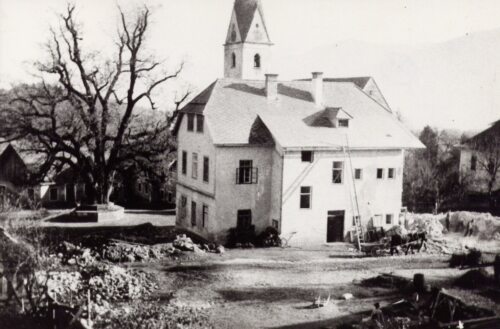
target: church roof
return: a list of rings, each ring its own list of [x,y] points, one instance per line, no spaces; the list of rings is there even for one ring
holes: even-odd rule
[[[202,111],[213,143],[217,145],[240,145],[249,143],[252,130],[258,118],[266,126],[275,142],[285,148],[338,148],[345,145],[348,137],[350,147],[362,149],[393,148],[418,148],[423,147],[419,140],[398,121],[396,117],[358,87],[352,82],[340,82],[324,80],[324,108],[320,109],[315,105],[311,92],[313,84],[309,81],[282,81],[278,83],[278,101],[268,102],[265,92],[265,81],[232,79],[219,79],[210,86],[210,97],[203,106]],[[316,115],[329,117],[339,113],[340,109],[351,118],[349,128],[335,128],[312,126],[304,119]],[[192,107],[188,104],[181,112],[189,112]],[[182,116],[174,131],[178,130]],[[325,113],[326,108],[333,109]]]
[[[264,25],[264,29],[267,31],[265,24],[263,11],[262,6],[259,0],[236,0],[234,5],[234,9],[236,16],[238,24],[238,28],[241,36],[241,41],[244,42],[246,41],[250,28],[256,12],[259,11]]]

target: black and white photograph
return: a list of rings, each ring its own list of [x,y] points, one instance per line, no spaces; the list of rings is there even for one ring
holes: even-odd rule
[[[0,329],[500,329],[500,2],[493,0],[0,0]]]

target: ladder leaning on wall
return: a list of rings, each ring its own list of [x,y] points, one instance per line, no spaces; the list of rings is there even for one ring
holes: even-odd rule
[[[361,224],[361,220],[359,208],[359,204],[357,194],[355,179],[354,172],[350,150],[349,143],[347,135],[345,135],[346,141],[346,145],[343,149],[345,158],[348,158],[353,189],[355,203],[356,204],[352,205],[352,195],[349,195],[351,202],[353,213],[354,225],[355,227],[356,241],[358,249],[361,250],[361,244],[365,242],[363,230]]]

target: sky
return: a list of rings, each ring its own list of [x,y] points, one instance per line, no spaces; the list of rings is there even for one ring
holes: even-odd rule
[[[364,0],[262,0],[266,22],[274,47],[274,66],[283,79],[301,78],[310,74],[311,65],[296,65],[312,57],[317,58],[315,70],[324,70],[326,76],[373,75],[392,107],[402,113],[412,127],[419,127],[428,124],[439,127],[471,130],[484,128],[494,120],[500,119],[500,68],[498,64],[486,72],[479,48],[475,42],[472,52],[457,61],[478,61],[470,71],[459,72],[471,86],[482,86],[470,96],[459,88],[446,89],[457,81],[453,66],[441,77],[432,75],[437,63],[446,63],[451,49],[463,49],[453,44],[453,40],[469,40],[462,38],[491,31],[500,31],[500,1],[430,0],[408,1]],[[185,62],[185,69],[177,84],[164,87],[164,95],[170,95],[183,87],[199,91],[223,74],[223,46],[232,9],[233,0],[83,0],[75,1],[78,17],[84,29],[84,40],[90,48],[97,49],[103,57],[112,53],[118,17],[117,5],[131,15],[137,6],[147,5],[153,13],[147,46],[150,52],[165,62],[166,67],[173,69],[181,62]],[[0,0],[0,87],[5,88],[17,83],[35,81],[33,63],[45,55],[44,43],[49,36],[49,26],[58,27],[57,14],[62,12],[66,5],[66,0]],[[417,74],[423,81],[402,89],[402,77]],[[403,68],[391,65],[391,55],[397,56],[397,62],[403,58]],[[333,53],[332,57],[315,57],[317,52]],[[492,45],[492,53],[500,53],[500,44]],[[352,52],[363,52],[363,57],[351,56]],[[418,74],[426,69],[432,71],[427,74]],[[416,64],[422,56],[428,60]],[[335,56],[335,46],[342,55]],[[442,51],[439,45],[445,45],[447,51]],[[469,65],[464,65],[463,70],[469,70]]]

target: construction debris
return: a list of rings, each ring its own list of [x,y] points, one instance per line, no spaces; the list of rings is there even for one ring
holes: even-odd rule
[[[318,308],[327,306],[330,302],[330,293],[326,299],[322,299],[320,294],[318,297],[314,302],[313,300],[312,306],[311,304],[310,308]]]
[[[154,261],[178,257],[184,252],[192,252],[196,254],[202,254],[206,252],[221,254],[225,252],[224,246],[212,243],[199,245],[194,243],[191,239],[185,235],[180,235],[171,243],[165,243],[149,245],[113,240],[108,241],[99,247],[89,248],[84,247],[67,242],[63,242],[56,248],[54,256],[58,257],[62,264],[73,265],[79,264],[80,265],[91,264],[101,260],[105,260],[116,263],[123,262],[141,262]]]
[[[411,284],[410,280],[389,275],[381,275],[381,276],[363,281],[362,284],[377,285],[384,287],[396,287],[395,281],[399,290],[404,293],[407,297],[381,308],[377,306],[369,317],[363,319],[361,323],[352,324],[350,328],[453,328],[457,328],[458,321],[465,323],[480,323],[487,320],[488,324],[494,323],[494,326],[489,327],[485,326],[480,326],[477,328],[496,328],[500,323],[500,318],[496,317],[493,311],[469,305],[465,303],[457,297],[451,295],[443,289],[434,288],[422,290],[416,293],[416,288],[421,284],[418,282]],[[423,277],[415,276],[416,281],[423,281]],[[474,274],[474,278],[467,278],[467,282],[470,279],[482,279]]]

